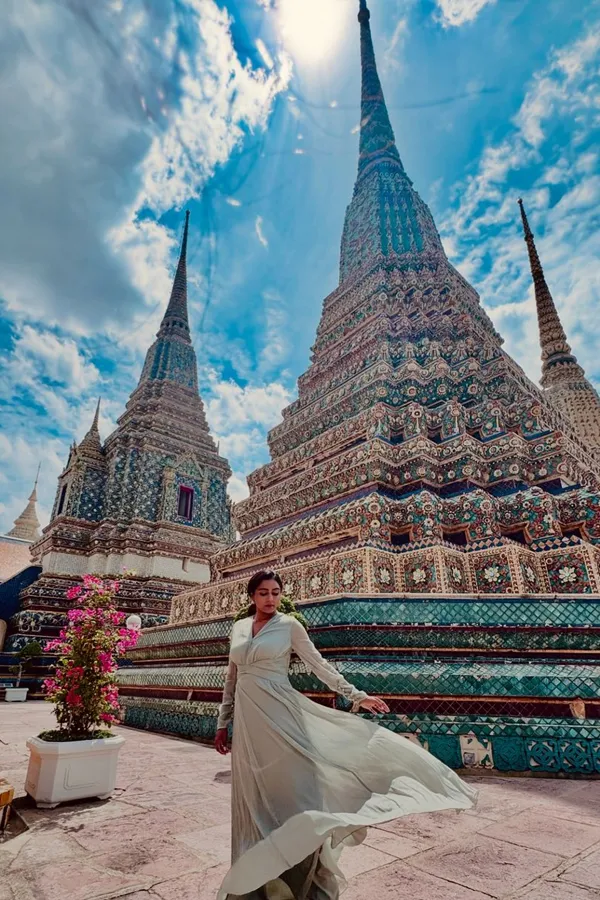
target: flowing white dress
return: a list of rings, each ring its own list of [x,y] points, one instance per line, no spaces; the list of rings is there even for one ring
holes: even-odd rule
[[[216,900],[335,900],[346,885],[336,862],[344,845],[360,843],[366,836],[366,827],[414,813],[473,806],[477,792],[463,782],[455,773],[421,747],[364,718],[315,703],[292,687],[288,675],[292,650],[321,681],[353,703],[353,713],[367,695],[353,687],[317,650],[302,625],[294,618],[277,612],[253,638],[251,616],[237,622],[232,629],[229,666],[217,727],[225,728],[233,717],[232,767],[232,862]]]

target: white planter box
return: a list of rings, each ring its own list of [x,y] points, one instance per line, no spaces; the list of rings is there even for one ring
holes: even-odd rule
[[[118,755],[125,741],[123,737],[116,736],[108,738],[82,741],[58,742],[47,742],[34,737],[27,741],[30,757],[25,784],[25,789],[40,808],[53,808],[60,803],[87,798],[107,799],[113,792],[116,782]]]
[[[6,687],[5,692],[5,700],[9,702],[21,702],[26,701],[28,692],[28,687]]]

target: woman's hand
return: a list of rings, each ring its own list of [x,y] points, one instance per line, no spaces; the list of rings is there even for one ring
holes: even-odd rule
[[[373,713],[386,713],[390,712],[389,706],[381,698],[368,696],[360,702],[360,708],[365,709]]]
[[[215,750],[222,755],[227,755],[230,751],[228,743],[228,728],[222,728],[217,730],[215,740]]]

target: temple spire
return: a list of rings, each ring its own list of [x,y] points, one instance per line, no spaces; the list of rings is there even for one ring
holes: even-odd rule
[[[95,455],[102,454],[102,444],[99,431],[99,415],[101,400],[99,397],[97,404],[92,424],[89,430],[82,440],[77,449],[86,453],[86,455]]]
[[[185,215],[185,221],[180,253],[169,302],[158,333],[158,337],[164,337],[176,334],[191,344],[189,328],[187,302],[187,245],[190,213],[188,209]]]
[[[370,25],[370,13],[365,0],[360,0],[358,18],[360,29],[361,80],[361,111],[358,172],[352,199],[346,211],[340,254],[340,282],[363,276],[374,267],[399,263],[404,270],[413,267],[421,269],[425,265],[431,268],[447,261],[431,212],[415,190],[401,162],[377,70]]]
[[[534,285],[542,358],[542,374],[540,382],[550,402],[561,412],[569,418],[578,436],[593,454],[600,455],[600,398],[573,354],[546,281],[522,200],[518,199]]]
[[[358,19],[360,26],[361,66],[361,112],[359,158],[359,177],[375,162],[386,160],[394,162],[403,170],[377,69],[370,27],[370,13],[365,0],[360,0]]]
[[[147,352],[138,387],[150,381],[175,383],[197,392],[198,388],[197,363],[191,339],[188,319],[187,296],[187,249],[190,213],[186,211],[179,257],[169,302],[155,340]]]
[[[37,514],[36,508],[37,494],[37,487],[41,463],[39,463],[37,472],[34,484],[27,505],[21,514],[14,521],[14,526],[12,530],[8,532],[8,536],[32,543],[38,540],[40,536],[39,528],[40,524]]]
[[[524,237],[527,246],[534,288],[542,357],[542,372],[541,383],[544,387],[549,380],[555,381],[561,369],[566,373],[566,368],[570,369],[569,380],[571,380],[573,366],[583,372],[572,352],[562,325],[553,299],[547,284],[522,199],[518,200],[523,225]]]

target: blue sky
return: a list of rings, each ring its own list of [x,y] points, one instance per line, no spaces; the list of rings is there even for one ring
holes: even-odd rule
[[[65,0],[5,0],[0,9],[0,118],[6,127],[0,151],[0,529],[7,530],[25,503],[40,460],[40,517],[45,525],[70,441],[81,438],[90,424],[98,395],[102,395],[101,434],[108,437],[139,375],[143,358],[167,304],[184,209],[192,212],[188,261],[191,324],[209,422],[235,472],[229,488],[235,500],[245,495],[245,475],[268,459],[265,436],[295,394],[296,378],[306,369],[323,299],[336,285],[341,226],[356,172],[359,110],[359,47],[355,0],[102,0],[88,9]],[[372,27],[381,76],[401,156],[417,190],[430,205],[452,262],[477,288],[509,350],[532,378],[539,377],[539,355],[531,289],[516,200],[523,195],[549,282],[574,349],[591,379],[600,384],[598,337],[600,171],[598,166],[600,3],[587,0],[370,0]]]

